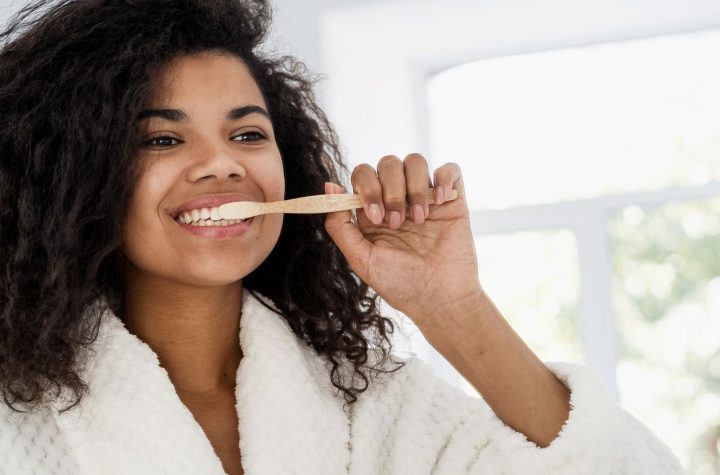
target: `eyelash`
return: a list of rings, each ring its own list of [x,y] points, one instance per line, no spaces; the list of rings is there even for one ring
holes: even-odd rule
[[[145,146],[154,147],[170,147],[177,144],[167,145],[163,145],[151,144],[155,141],[161,139],[167,139],[174,140],[180,142],[179,140],[173,137],[167,136],[158,136],[150,139],[144,143]],[[256,131],[247,131],[249,132],[244,132],[234,137],[233,136],[233,140],[238,137],[245,135],[253,134],[257,136],[256,140],[250,140],[253,142],[260,141],[266,139],[265,135],[260,132]],[[240,142],[246,142],[244,140]]]

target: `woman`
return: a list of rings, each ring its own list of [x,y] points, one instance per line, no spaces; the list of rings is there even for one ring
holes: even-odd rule
[[[0,53],[0,276],[0,377],[5,404],[0,405],[0,465],[2,473],[338,474],[457,473],[681,473],[677,460],[662,442],[608,397],[588,367],[561,363],[543,364],[511,329],[480,287],[461,173],[451,162],[430,173],[423,155],[385,156],[373,167],[365,163],[353,169],[349,181],[363,203],[362,210],[321,215],[262,215],[241,223],[220,221],[212,209],[230,200],[273,201],[321,193],[340,193],[347,174],[333,129],[313,98],[312,81],[292,57],[268,57],[259,50],[271,18],[265,1],[211,0],[62,1],[31,3],[9,22]],[[420,360],[391,361],[392,322],[377,312],[378,296],[411,318],[429,341],[480,392],[474,399],[443,382]],[[436,194],[432,205],[422,192],[430,186]],[[457,190],[458,198],[444,203],[449,190]]]

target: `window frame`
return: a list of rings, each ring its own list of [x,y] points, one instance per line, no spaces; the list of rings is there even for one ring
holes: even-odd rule
[[[329,75],[320,97],[343,142],[350,168],[365,162],[375,165],[383,155],[395,154],[402,158],[410,152],[429,150],[429,121],[425,98],[425,84],[428,78],[441,71],[471,61],[526,53],[691,32],[720,27],[720,3],[709,0],[689,0],[682,2],[670,0],[608,0],[585,2],[514,0],[471,2],[460,0],[420,2],[399,1],[347,6],[326,10],[320,20],[323,70]],[[611,260],[607,222],[609,215],[628,205],[657,206],[674,201],[685,201],[720,196],[720,182],[698,187],[678,187],[647,193],[622,194],[536,206],[525,206],[499,210],[471,210],[471,226],[475,235],[526,230],[568,228],[575,234],[578,247],[580,286],[579,304],[580,336],[588,365],[596,371],[610,395],[618,400],[616,373],[619,346],[611,293]],[[418,331],[408,336],[411,350],[429,362],[440,375],[456,385],[462,385],[462,377],[422,337]],[[404,326],[413,322],[387,307],[385,312]],[[432,170],[441,165],[424,153]],[[368,25],[372,25],[372,34],[368,35]]]

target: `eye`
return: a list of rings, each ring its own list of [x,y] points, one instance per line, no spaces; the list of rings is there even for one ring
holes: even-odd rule
[[[179,140],[172,137],[166,136],[159,136],[151,139],[145,142],[144,141],[144,145],[149,146],[154,146],[163,147],[175,145],[171,143],[167,143],[167,141],[175,141],[179,142]],[[162,141],[165,143],[158,143],[158,141]]]
[[[261,132],[255,131],[247,131],[249,132],[244,132],[232,138],[234,140],[239,137],[245,137],[249,136],[254,138],[247,140],[248,139],[240,140],[244,142],[249,141],[255,142],[256,141],[260,141],[266,138]]]

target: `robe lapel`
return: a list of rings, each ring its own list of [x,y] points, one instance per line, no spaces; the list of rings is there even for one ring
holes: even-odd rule
[[[124,474],[193,474],[220,475],[224,473],[221,463],[200,426],[176,393],[167,373],[150,347],[128,331],[120,319],[106,310],[94,347],[96,354],[90,360],[83,377],[90,387],[80,405],[62,414],[53,413],[60,431],[64,433],[83,473]],[[243,289],[243,306],[240,330],[240,340],[243,354],[236,377],[236,394],[242,464],[246,475],[285,474],[346,474],[349,461],[349,420],[342,410],[342,399],[334,394],[335,388],[330,384],[327,363],[293,334],[285,320],[267,308],[247,291]],[[261,297],[268,305],[275,308],[269,299]]]
[[[64,433],[75,455],[82,474],[204,474],[219,475],[224,474],[221,463],[202,429],[176,393],[165,369],[160,366],[156,353],[146,344],[129,332],[119,318],[108,311],[104,315],[97,339],[93,347],[97,353],[92,359],[84,377],[90,389],[78,406],[62,414],[54,413],[60,430]]]
[[[328,365],[310,348],[294,335],[286,321],[247,292],[243,296],[244,308],[240,336],[241,345],[244,354],[237,376],[237,394],[241,452],[245,470],[248,475],[279,474],[294,474],[335,475],[347,473],[350,458],[349,445],[349,419],[342,410],[342,398],[334,395],[335,389],[330,382]],[[275,309],[271,300],[261,296],[262,300]]]

